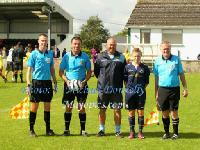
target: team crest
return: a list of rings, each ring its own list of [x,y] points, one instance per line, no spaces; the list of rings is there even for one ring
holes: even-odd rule
[[[142,74],[144,73],[144,69],[142,69],[138,72]]]

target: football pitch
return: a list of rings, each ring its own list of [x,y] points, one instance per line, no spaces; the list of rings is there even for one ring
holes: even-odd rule
[[[80,136],[80,126],[77,109],[74,107],[70,128],[71,136],[65,137],[61,136],[64,130],[64,107],[61,103],[63,88],[63,82],[58,76],[58,93],[54,95],[51,107],[51,127],[57,135],[52,137],[45,137],[45,125],[43,117],[43,105],[41,102],[37,115],[35,130],[38,137],[32,139],[29,135],[29,124],[28,119],[18,120],[14,120],[10,119],[9,114],[10,109],[21,101],[26,95],[24,91],[26,84],[24,83],[13,83],[9,82],[5,84],[1,78],[0,81],[0,150],[13,150],[17,149],[22,150],[40,150],[80,149],[120,149],[163,150],[170,150],[174,149],[185,150],[195,150],[199,149],[200,143],[200,111],[199,113],[200,102],[199,95],[200,73],[186,73],[186,78],[188,85],[189,95],[186,99],[181,96],[179,111],[180,122],[179,129],[179,139],[174,141],[170,140],[161,140],[160,138],[163,134],[163,127],[160,114],[160,125],[151,125],[144,127],[145,140],[140,140],[136,138],[132,140],[128,139],[129,129],[127,112],[124,108],[122,111],[122,132],[125,137],[121,139],[114,136],[114,126],[113,111],[110,109],[107,110],[106,127],[106,137],[96,137],[99,128],[98,119],[98,109],[96,103],[97,93],[91,92],[88,96],[86,107],[87,116],[86,129],[90,136],[88,137],[84,137]],[[154,91],[154,82],[153,75],[151,75],[149,86],[147,88],[147,98],[145,108],[145,119],[155,106]],[[95,77],[92,77],[88,84],[90,88],[96,88],[97,81]],[[136,119],[136,132],[138,131],[137,118]],[[172,122],[170,125],[170,130],[172,133]],[[73,104],[76,108],[77,103]]]

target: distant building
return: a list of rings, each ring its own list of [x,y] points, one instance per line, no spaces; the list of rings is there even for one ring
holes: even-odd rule
[[[5,39],[3,40],[11,41],[23,39],[27,40],[30,39],[37,39],[39,33],[47,33],[48,25],[48,14],[43,11],[42,12],[42,7],[50,8],[52,10],[51,17],[51,38],[53,42],[52,44],[56,44],[59,48],[60,49],[62,49],[68,45],[67,43],[71,37],[73,33],[73,18],[69,13],[64,10],[52,0],[1,0],[0,3],[0,40]]]
[[[159,53],[159,45],[161,41],[166,40],[170,41],[173,45],[172,49],[172,53],[180,54],[182,60],[196,60],[198,55],[200,52],[200,0],[138,0],[136,5],[131,14],[126,26],[128,29],[128,43],[135,45],[141,45],[147,49],[153,49],[154,53]]]

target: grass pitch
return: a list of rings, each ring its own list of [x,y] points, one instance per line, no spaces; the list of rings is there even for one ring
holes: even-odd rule
[[[122,131],[126,138],[120,139],[114,136],[114,125],[113,112],[111,109],[107,109],[106,129],[106,136],[101,138],[97,137],[96,136],[99,127],[98,120],[98,110],[96,107],[97,94],[93,93],[89,94],[86,105],[87,117],[86,129],[90,136],[91,137],[83,137],[79,135],[80,129],[78,114],[76,107],[73,111],[72,119],[70,129],[72,136],[66,137],[61,136],[64,129],[64,119],[63,115],[64,111],[64,107],[61,103],[61,101],[63,90],[63,82],[58,76],[58,85],[59,89],[57,94],[54,95],[52,103],[51,116],[51,128],[59,135],[52,137],[45,137],[45,124],[43,120],[43,105],[41,102],[37,115],[35,130],[39,137],[35,138],[31,138],[29,135],[29,126],[28,119],[22,120],[12,120],[9,116],[9,110],[23,99],[26,95],[24,91],[26,83],[15,83],[9,82],[5,84],[1,78],[0,81],[0,149],[3,150],[15,149],[26,150],[28,149],[33,150],[41,150],[46,149],[50,150],[71,149],[141,149],[156,150],[154,149],[164,150],[175,149],[188,150],[199,149],[200,143],[200,118],[199,107],[200,105],[199,94],[200,74],[191,73],[193,74],[186,73],[186,78],[188,83],[189,97],[185,99],[186,98],[181,97],[179,112],[180,121],[179,130],[179,139],[175,141],[169,140],[160,140],[160,138],[163,134],[163,127],[160,114],[160,125],[151,125],[144,128],[144,134],[146,138],[144,140],[134,139],[132,140],[128,139],[129,129],[127,112],[124,108],[122,111]],[[151,75],[150,84],[147,88],[147,97],[145,109],[145,119],[155,106],[154,93],[154,82],[153,75]],[[88,84],[90,88],[96,88],[96,78],[92,77]],[[136,131],[138,131],[137,120],[136,122]],[[172,125],[171,123],[170,131],[172,132]]]

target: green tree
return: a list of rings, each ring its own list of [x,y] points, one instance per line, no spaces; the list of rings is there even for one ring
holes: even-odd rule
[[[124,29],[117,33],[117,35],[124,36],[128,35],[128,29],[125,29],[124,27]]]
[[[87,23],[82,25],[81,29],[80,36],[82,40],[82,46],[85,48],[89,49],[94,48],[100,50],[102,49],[102,43],[105,43],[108,38],[110,37],[110,33],[109,33],[108,29],[105,29],[103,23],[99,18],[98,16],[91,16],[87,21]]]

